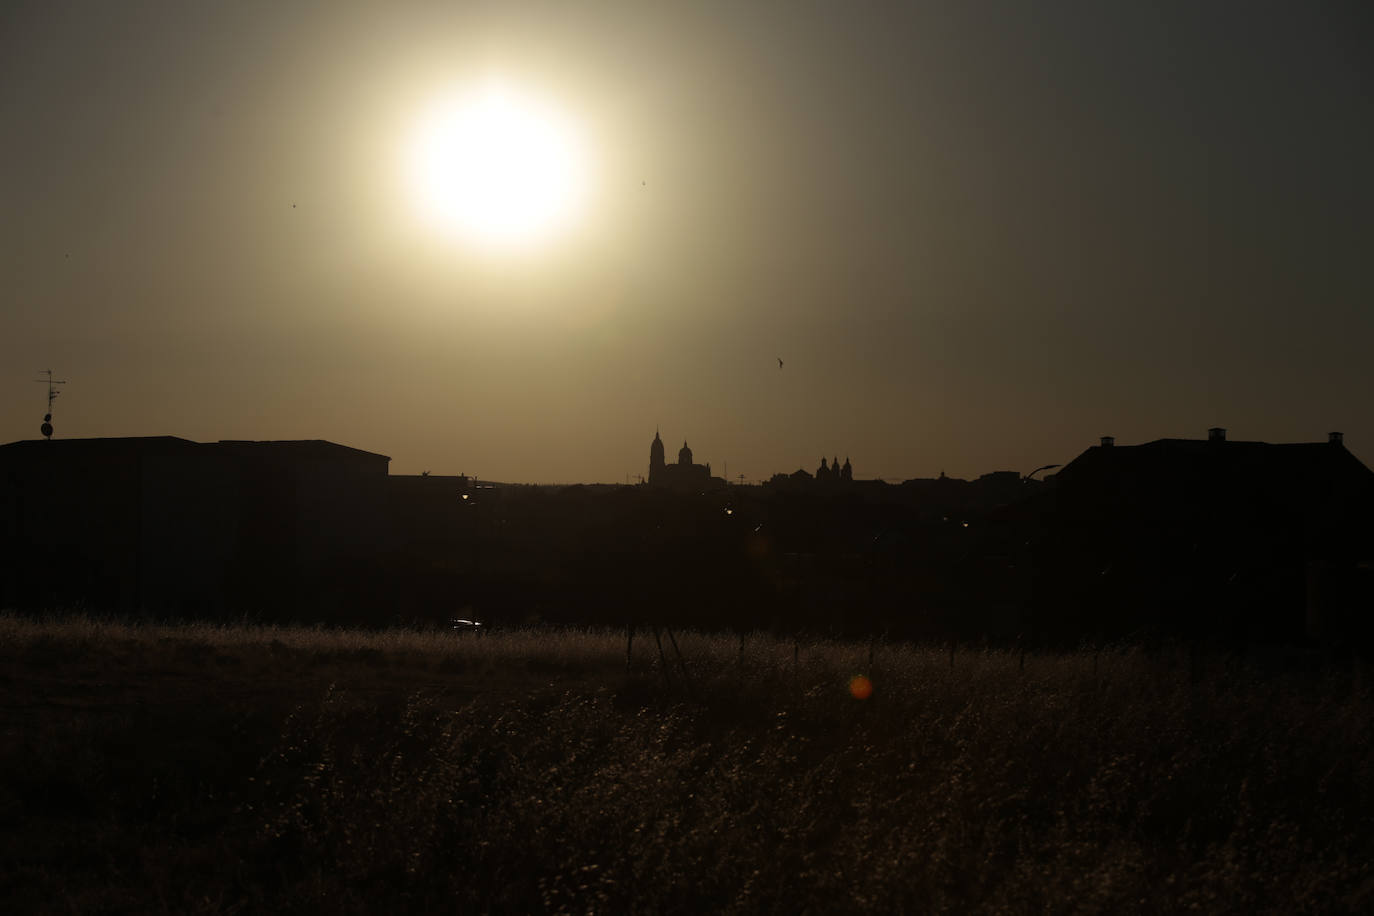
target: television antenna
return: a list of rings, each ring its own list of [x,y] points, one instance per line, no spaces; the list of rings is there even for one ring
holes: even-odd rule
[[[46,379],[37,379],[36,382],[47,384],[47,411],[40,429],[45,438],[50,440],[53,433],[53,428],[51,423],[53,402],[60,393],[56,386],[66,384],[66,380],[57,380],[53,378],[53,373],[51,369],[38,371],[46,375]]]

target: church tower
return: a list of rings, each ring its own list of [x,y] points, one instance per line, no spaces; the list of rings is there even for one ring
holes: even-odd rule
[[[678,461],[678,465],[690,466],[693,462],[693,454],[688,446],[685,440],[682,448],[679,452]]]
[[[651,445],[650,453],[649,480],[650,484],[659,482],[665,465],[665,448],[656,428],[655,437]]]

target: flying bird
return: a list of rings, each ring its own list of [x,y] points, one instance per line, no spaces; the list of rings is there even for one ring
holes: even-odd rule
[[[780,358],[778,358],[778,363],[780,371],[783,367],[783,360]]]

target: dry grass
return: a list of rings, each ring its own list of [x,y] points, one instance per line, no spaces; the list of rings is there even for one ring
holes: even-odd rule
[[[1128,650],[1028,656],[966,651],[922,647],[748,638],[679,634],[693,684],[664,683],[651,636],[636,640],[635,670],[625,673],[623,633],[502,631],[479,638],[440,632],[138,625],[73,616],[39,621],[0,615],[4,743],[0,753],[0,896],[20,911],[641,912],[1340,912],[1374,908],[1374,758],[1369,691],[1349,670],[1291,672]],[[857,702],[845,687],[857,671],[872,677],[874,697]]]

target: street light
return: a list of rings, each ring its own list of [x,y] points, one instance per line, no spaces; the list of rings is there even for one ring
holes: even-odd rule
[[[1055,468],[1062,466],[1059,464],[1049,464],[1037,468],[1022,477],[1023,482],[1029,481],[1038,472]]]

